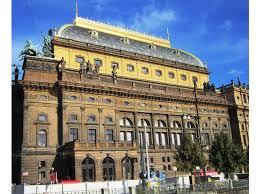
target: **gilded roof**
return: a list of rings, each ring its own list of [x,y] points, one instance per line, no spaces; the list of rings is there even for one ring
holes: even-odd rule
[[[56,35],[62,38],[93,44],[107,47],[126,51],[145,55],[160,58],[169,60],[200,67],[207,68],[205,64],[198,58],[192,54],[186,51],[179,49],[173,48],[169,48],[161,46],[155,45],[155,49],[151,48],[151,44],[139,41],[128,39],[128,43],[125,43],[123,40],[124,37],[114,35],[98,31],[98,36],[93,36],[90,32],[94,30],[92,29],[85,28],[71,24],[68,24],[61,27]]]

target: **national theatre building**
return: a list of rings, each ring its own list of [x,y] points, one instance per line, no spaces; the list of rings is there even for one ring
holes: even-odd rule
[[[183,50],[171,47],[169,39],[162,39],[87,19],[76,17],[74,23],[62,26],[51,35],[51,42],[53,57],[40,56],[36,53],[28,54],[24,57],[23,66],[23,80],[14,80],[13,87],[13,183],[26,183],[49,182],[49,174],[51,170],[57,171],[58,179],[77,179],[81,181],[100,181],[130,179],[139,179],[139,174],[142,170],[141,160],[145,141],[148,145],[150,167],[156,170],[165,171],[168,177],[174,176],[173,167],[175,163],[174,158],[176,146],[180,145],[181,136],[184,131],[189,132],[193,141],[199,138],[203,146],[210,145],[217,133],[223,132],[231,135],[231,130],[228,109],[228,102],[224,94],[215,90],[215,86],[209,83],[209,72],[206,65],[198,58],[191,53]],[[184,174],[178,171],[177,175]]]

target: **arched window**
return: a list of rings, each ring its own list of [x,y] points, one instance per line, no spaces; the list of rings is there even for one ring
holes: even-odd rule
[[[195,126],[193,122],[189,121],[186,123],[187,128],[190,129],[195,128]]]
[[[223,123],[222,126],[223,128],[227,128],[228,127],[227,123]]]
[[[47,134],[45,130],[43,129],[41,129],[38,133],[38,146],[45,147],[47,146]]]
[[[133,179],[134,177],[133,178],[134,167],[133,163],[130,157],[125,157],[124,159],[123,157],[122,164],[122,177],[125,179]]]
[[[210,126],[209,125],[208,122],[203,122],[202,126],[206,128]]]
[[[146,119],[140,119],[138,122],[138,127],[143,127],[150,126],[150,124],[148,120]]]
[[[131,120],[129,118],[125,117],[121,119],[119,124],[121,125],[119,126],[132,126],[133,125]]]
[[[179,121],[174,121],[171,123],[171,127],[176,128],[181,128],[181,125]]]
[[[155,127],[166,127],[166,123],[162,120],[157,120],[155,123]]]
[[[82,173],[83,181],[94,182],[95,180],[95,163],[93,159],[89,157],[85,158],[82,162]]]
[[[107,157],[103,160],[102,164],[103,170],[103,177],[104,181],[108,181],[115,180],[115,165],[114,161],[111,157]]]

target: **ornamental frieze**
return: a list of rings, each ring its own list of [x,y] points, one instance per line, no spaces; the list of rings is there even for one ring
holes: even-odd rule
[[[27,62],[25,67],[29,69],[33,69],[47,71],[56,71],[56,64],[52,63],[48,63],[36,61],[29,61]]]
[[[39,94],[41,95],[35,94],[26,94],[25,97],[25,99],[35,100],[44,101],[55,101],[58,99],[54,96],[48,95]]]

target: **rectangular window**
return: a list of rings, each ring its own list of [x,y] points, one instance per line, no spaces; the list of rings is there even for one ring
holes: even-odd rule
[[[154,134],[156,135],[156,145],[160,145],[159,138],[159,133]]]
[[[93,142],[97,141],[96,140],[96,129],[89,129],[88,132],[88,141]]]
[[[121,130],[120,135],[120,141],[125,141],[125,132],[122,132]]]
[[[172,145],[175,145],[175,138],[173,132],[171,135]]]
[[[113,118],[111,117],[105,117],[105,123],[113,123]]]
[[[194,134],[191,134],[191,139],[194,144]]]
[[[186,75],[182,74],[181,76],[181,80],[186,81],[187,79]]]
[[[101,65],[102,67],[102,60],[98,59],[94,59],[94,63],[95,65],[100,67]]]
[[[168,165],[168,170],[171,170],[171,165]]]
[[[169,72],[169,78],[175,78],[175,76],[173,72]]]
[[[75,114],[71,115],[70,116],[70,121],[77,121],[77,115],[73,115]]]
[[[167,162],[170,162],[170,157],[167,157]]]
[[[42,181],[46,179],[46,175],[45,171],[40,171],[39,174],[39,181]]]
[[[128,64],[127,67],[127,71],[132,72],[134,71],[134,66],[130,64]]]
[[[78,129],[76,128],[70,128],[69,139],[69,141],[73,141],[77,139],[78,139]]]
[[[245,94],[243,94],[243,98],[245,105],[247,103],[247,99]]]
[[[46,167],[46,162],[44,161],[40,161],[39,164],[39,168],[43,168]]]
[[[146,144],[149,145],[150,145],[150,133],[147,132],[146,135]]]
[[[162,162],[166,162],[165,157],[162,157]]]
[[[119,64],[115,62],[112,62],[112,63],[111,67],[114,68],[112,67],[116,67],[116,69],[119,69]]]
[[[164,147],[166,144],[166,133],[161,133],[161,143]]]
[[[144,74],[148,74],[149,72],[149,71],[147,67],[142,67],[142,73]]]
[[[46,121],[47,120],[46,115],[39,115],[39,121]]]
[[[96,121],[96,117],[93,115],[92,115],[88,117],[88,122],[95,122]]]
[[[246,136],[244,134],[243,137],[244,145],[247,146]]]
[[[82,56],[75,56],[75,61],[79,63],[82,63],[84,61],[84,57]]]
[[[177,137],[177,145],[178,147],[181,143],[180,138],[180,134],[178,133],[176,137]]]
[[[196,76],[193,76],[192,79],[193,83],[195,81],[197,84],[198,80]]]
[[[105,137],[106,141],[113,141],[113,130],[111,129],[107,129],[106,132],[106,136]]]
[[[127,132],[127,141],[132,141],[133,137],[131,136],[133,136],[133,132]]]
[[[150,158],[150,159],[151,164],[152,163],[154,162],[153,157]]]
[[[156,70],[155,72],[156,76],[161,77],[162,75],[162,71],[160,70]]]

